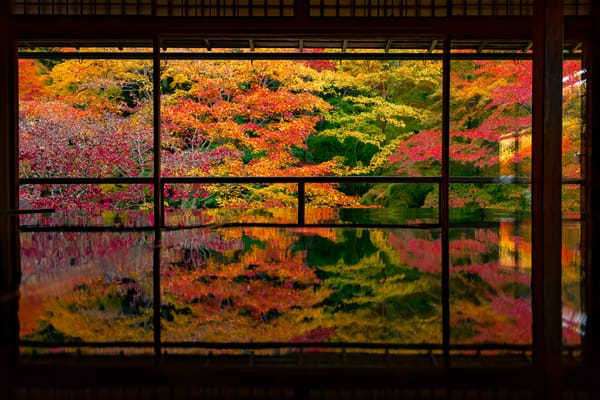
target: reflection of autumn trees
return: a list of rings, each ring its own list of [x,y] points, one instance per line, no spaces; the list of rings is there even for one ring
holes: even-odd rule
[[[317,276],[315,270],[304,264],[305,252],[295,250],[294,245],[297,239],[294,234],[287,234],[279,229],[246,228],[239,230],[219,230],[210,232],[209,237],[225,240],[231,246],[217,250],[210,247],[190,246],[175,239],[168,239],[177,251],[175,256],[171,248],[171,256],[162,273],[163,306],[168,305],[169,311],[162,314],[166,340],[235,341],[290,341],[303,336],[310,336],[312,331],[321,327],[324,319],[323,310],[319,305],[330,293]]]
[[[30,339],[65,341],[150,340],[152,335],[151,325],[152,295],[152,264],[151,237],[142,233],[85,233],[55,232],[51,233],[21,233],[21,266],[23,274],[19,315],[22,338]]]
[[[506,244],[501,241],[499,230],[491,228],[454,230],[450,239],[450,266],[451,337],[453,343],[530,343],[531,338],[530,281],[530,269],[519,264],[507,266],[499,261],[499,248]],[[396,249],[404,264],[418,271],[441,275],[441,239],[438,232],[416,232],[407,234],[391,234],[389,239],[392,247]],[[530,243],[527,237],[512,236],[503,238],[508,242],[512,240]]]
[[[164,233],[161,261],[161,317],[164,341],[288,341],[313,340],[409,343],[439,343],[441,339],[441,238],[438,230],[410,229],[395,230],[327,228],[278,229],[270,228],[222,228],[173,231]],[[21,303],[21,331],[24,338],[61,341],[150,340],[152,329],[152,292],[151,251],[145,234],[73,233],[23,233],[23,297]],[[528,223],[503,222],[498,227],[452,230],[450,245],[451,279],[451,322],[453,343],[531,343],[530,243]],[[564,252],[565,263],[564,286],[566,312],[574,315],[580,308],[579,256],[570,250],[573,246],[567,239]],[[568,344],[578,341],[577,322],[570,321],[564,332]]]
[[[440,277],[439,270],[434,272],[422,271],[405,263],[403,257],[420,256],[409,251],[401,253],[391,246],[389,240],[394,232],[374,230],[355,230],[337,229],[335,238],[326,239],[315,236],[303,238],[308,253],[307,262],[316,267],[325,284],[334,291],[325,301],[324,305],[328,313],[328,322],[336,329],[331,340],[354,342],[358,341],[404,343],[439,343],[441,339],[441,328]],[[395,232],[407,239],[417,232],[408,230]]]

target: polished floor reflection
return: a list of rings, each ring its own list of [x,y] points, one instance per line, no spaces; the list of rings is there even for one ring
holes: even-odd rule
[[[73,351],[79,343],[106,343],[118,348],[120,343],[147,343],[147,347],[126,349],[130,352],[151,352],[156,311],[160,313],[160,338],[177,352],[177,343],[261,343],[376,343],[413,346],[442,346],[442,236],[439,228],[290,227],[246,226],[163,230],[158,257],[154,257],[154,231],[61,229],[24,229],[21,235],[22,280],[20,310],[20,334],[25,354],[34,351],[37,343],[57,346],[37,349],[35,353]],[[468,222],[449,229],[450,276],[450,345],[531,345],[531,220],[524,218],[506,218],[506,214],[486,213],[485,222]],[[581,304],[580,223],[568,222],[563,227],[563,335],[566,344],[578,344],[585,330],[585,314]],[[156,307],[153,268],[159,268],[160,307]],[[86,352],[107,352],[92,346]]]

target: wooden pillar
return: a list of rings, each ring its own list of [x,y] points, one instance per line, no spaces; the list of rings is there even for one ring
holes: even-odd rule
[[[449,232],[450,226],[449,219],[449,215],[450,155],[450,112],[451,104],[450,95],[451,85],[450,81],[451,77],[451,40],[447,36],[444,41],[442,96],[442,153],[441,157],[442,163],[442,179],[440,184],[439,193],[440,215],[442,250],[441,264],[442,272],[442,338],[444,367],[448,373],[451,365],[450,360],[450,337],[451,333],[450,320],[450,267]]]
[[[586,245],[588,251],[585,258],[586,266],[586,305],[587,319],[586,334],[584,338],[584,359],[588,371],[592,371],[590,376],[598,376],[594,373],[600,373],[600,251],[598,247],[600,240],[600,213],[597,208],[600,203],[600,138],[598,134],[600,130],[600,4],[597,0],[592,2],[593,30],[585,55],[587,74],[587,127],[585,168],[586,174],[587,202],[585,210],[588,216],[586,231],[588,239]],[[600,382],[593,380],[595,396],[600,395]]]
[[[156,360],[160,359],[161,353],[161,301],[160,278],[160,261],[161,241],[162,235],[161,231],[164,226],[163,187],[162,183],[161,162],[161,61],[161,40],[160,35],[156,35],[153,39],[153,151],[153,171],[154,183],[153,187],[154,193],[154,235],[153,268],[153,335],[154,349]]]
[[[15,96],[14,85],[15,65],[14,50],[9,27],[8,1],[0,5],[0,61],[0,117],[0,208],[1,212],[0,217],[0,374],[3,379],[7,377],[14,365],[18,350],[18,320],[17,316],[18,302],[18,287],[20,279],[19,264],[19,255],[16,217],[6,213],[17,208],[16,185],[16,144],[14,132],[15,117],[14,110]],[[0,397],[10,399],[11,395],[9,382],[0,382]]]
[[[532,24],[533,49],[534,53],[533,64],[533,273],[533,358],[540,377],[536,390],[538,398],[549,399],[560,399],[563,378],[561,348],[562,344],[561,297],[561,261],[562,225],[561,208],[562,172],[561,168],[562,146],[562,72],[564,29],[563,5],[561,0],[535,0]]]

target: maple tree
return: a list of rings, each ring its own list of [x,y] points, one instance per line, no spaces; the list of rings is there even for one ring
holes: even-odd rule
[[[164,174],[176,176],[277,175],[325,175],[331,172],[328,163],[312,165],[301,162],[291,150],[304,147],[306,139],[321,119],[320,114],[331,106],[312,93],[320,89],[314,81],[316,70],[300,62],[233,61],[228,62],[198,61],[194,62],[169,62],[163,73],[166,90],[173,93],[164,101],[163,124],[163,148]],[[247,185],[229,189],[221,185],[196,186],[196,205],[201,204],[204,196],[212,195],[216,204],[228,207],[252,207],[258,203],[248,200],[254,196],[273,206],[291,206],[295,201],[296,191],[280,185],[266,187]],[[182,206],[175,201],[181,194],[171,187],[167,198],[171,205]],[[328,185],[332,192],[336,189]]]
[[[138,82],[148,79],[148,66],[132,60],[126,63],[96,60],[84,63],[70,60],[58,64],[50,71],[40,63],[21,61],[23,66],[20,70],[21,82],[28,82],[19,86],[20,92],[19,115],[19,172],[21,177],[47,178],[58,177],[111,177],[152,176],[152,118],[147,89],[132,89],[137,85],[128,81]],[[144,185],[45,185],[28,185],[20,187],[20,203],[27,207],[56,209],[62,217],[74,218],[76,213],[91,223],[90,217],[98,216],[115,209],[130,210],[143,208],[153,197],[151,188]]]
[[[357,60],[293,61],[169,60],[161,66],[161,176],[245,176],[392,175],[439,176],[441,172],[441,62]],[[441,242],[439,230],[405,229],[401,230],[310,228],[291,230],[256,228],[234,229],[197,229],[164,233],[161,251],[161,317],[165,340],[242,341],[379,341],[410,343],[441,342]],[[19,169],[21,177],[147,177],[153,175],[152,68],[148,61],[75,60],[19,61]],[[63,233],[22,233],[23,297],[21,307],[22,337],[44,340],[152,340],[152,265],[147,236],[130,234]],[[452,343],[531,343],[530,265],[531,243],[529,223],[526,219],[485,228],[453,231],[450,242]],[[452,176],[529,176],[531,172],[531,67],[530,61],[452,61],[450,163]],[[438,223],[439,189],[437,184],[310,184],[306,185],[307,223]],[[164,193],[167,225],[219,224],[226,221],[296,223],[297,184],[167,184]],[[134,184],[20,185],[21,207],[56,208],[54,216],[23,216],[24,225],[80,224],[84,225],[149,226],[153,225],[153,185]],[[487,219],[486,208],[530,212],[530,186],[518,184],[451,184],[450,208],[462,208],[451,220],[476,221]],[[563,175],[572,178],[581,177],[581,122],[583,81],[580,61],[565,63],[564,102]],[[582,327],[580,226],[565,227],[563,250],[565,341],[571,344],[580,341]],[[564,186],[563,212],[580,213],[580,186]]]
[[[450,156],[450,175],[483,176],[528,174],[530,170],[531,144],[530,134],[531,124],[531,63],[526,61],[515,63],[511,61],[453,61],[451,73]],[[401,144],[389,160],[396,164],[399,173],[416,174],[422,169],[432,168],[439,173],[441,162],[441,131],[426,129],[413,135]]]

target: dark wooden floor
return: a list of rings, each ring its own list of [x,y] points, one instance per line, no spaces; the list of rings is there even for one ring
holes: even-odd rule
[[[544,399],[544,383],[528,358],[518,354],[495,356],[454,356],[449,368],[430,354],[413,355],[399,354],[394,355],[345,353],[314,353],[273,356],[252,355],[234,356],[189,357],[169,355],[158,360],[151,357],[25,357],[6,372],[7,379],[0,395],[1,400],[67,400],[194,399],[370,399],[445,400],[512,400]],[[563,400],[599,400],[597,389],[600,373],[581,366],[578,358],[565,358]]]

